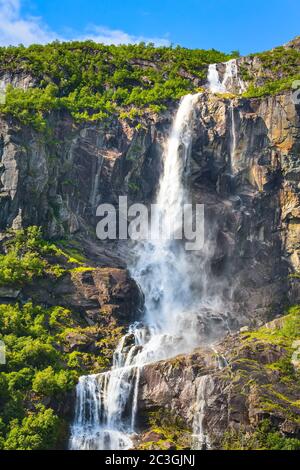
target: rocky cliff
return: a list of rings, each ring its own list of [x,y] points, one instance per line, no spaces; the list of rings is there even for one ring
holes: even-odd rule
[[[288,275],[299,270],[298,258],[299,240],[298,230],[299,192],[297,175],[298,149],[299,108],[294,104],[290,93],[261,99],[242,99],[226,100],[204,95],[199,106],[199,118],[196,125],[194,150],[191,166],[191,184],[196,201],[205,201],[209,220],[214,220],[218,227],[216,234],[216,248],[212,267],[218,275],[226,275],[233,302],[238,302],[245,312],[255,311],[255,316],[267,315],[267,311],[271,306],[273,315],[281,302],[295,302],[297,298],[297,283]]]
[[[6,303],[32,300],[49,308],[59,304],[80,314],[80,331],[72,332],[63,339],[65,352],[101,353],[102,329],[113,335],[112,330],[129,325],[142,309],[142,295],[125,270],[131,253],[126,243],[100,243],[95,236],[97,205],[104,202],[116,204],[119,195],[128,195],[130,200],[149,204],[153,201],[162,167],[163,146],[176,108],[176,102],[170,100],[168,109],[159,113],[149,112],[133,119],[112,117],[99,123],[79,123],[65,110],[52,111],[47,118],[47,132],[41,132],[9,115],[0,115],[0,229],[4,241],[7,228],[19,229],[35,225],[42,227],[46,238],[59,241],[64,237],[70,245],[75,241],[86,257],[85,270],[66,274],[53,283],[47,278],[11,291],[2,288],[1,299]],[[299,162],[300,140],[300,107],[295,103],[292,90],[255,98],[232,95],[213,95],[204,89],[195,112],[192,153],[189,160],[188,183],[193,201],[205,205],[206,237],[209,241],[208,269],[213,281],[210,290],[218,289],[228,309],[228,327],[236,332],[243,326],[257,328],[281,315],[287,306],[300,302],[300,181]],[[195,412],[191,405],[198,393],[204,394],[206,404],[201,411],[201,426],[209,430],[206,446],[233,448],[239,442],[242,434],[255,441],[255,427],[266,419],[285,436],[299,439],[299,414],[297,370],[283,367],[290,358],[292,343],[285,339],[275,340],[263,330],[263,337],[252,332],[227,336],[217,347],[217,353],[210,349],[197,350],[194,354],[146,367],[143,372],[140,393],[141,434],[137,440],[137,446],[177,445],[188,446]],[[5,82],[25,89],[35,86],[35,79],[30,74],[12,75],[6,72],[2,78]],[[260,58],[240,59],[238,66],[259,79],[261,68]],[[159,430],[159,411],[166,408],[172,413],[169,422]],[[200,297],[203,287],[200,279],[194,278],[193,287],[195,298]],[[100,365],[92,361],[84,371],[101,370]],[[196,266],[203,261],[200,253],[192,261]],[[276,328],[276,322],[266,328]],[[219,73],[225,73],[220,64]],[[170,426],[174,433],[170,439]]]
[[[299,180],[298,176],[299,126],[299,107],[292,102],[292,93],[288,92],[276,96],[257,99],[228,99],[204,93],[199,101],[195,123],[193,150],[190,165],[190,186],[195,203],[205,203],[207,226],[214,226],[215,247],[211,259],[211,268],[217,278],[227,276],[226,297],[232,302],[238,304],[246,320],[252,317],[268,319],[267,312],[272,306],[272,315],[284,303],[297,301],[297,278],[289,275],[299,271]],[[95,243],[96,209],[99,203],[108,202],[116,204],[119,195],[129,194],[130,200],[150,203],[153,199],[161,167],[161,151],[172,115],[172,111],[159,116],[147,116],[138,122],[115,121],[97,125],[77,125],[67,116],[52,116],[52,137],[39,134],[32,129],[22,127],[6,118],[1,119],[1,191],[0,196],[2,229],[34,225],[42,226],[49,237],[80,236],[86,233],[93,244],[95,254],[104,249]],[[119,253],[119,247],[107,248],[113,257]]]
[[[269,323],[262,329],[249,332],[246,327],[244,332],[228,336],[213,348],[196,350],[191,356],[179,356],[172,360],[145,367],[142,374],[139,402],[141,420],[140,424],[142,431],[137,444],[141,448],[155,449],[160,447],[171,448],[190,445],[191,433],[197,431],[197,423],[201,422],[201,448],[253,449],[272,448],[271,439],[277,439],[276,444],[280,450],[280,438],[299,439],[300,435],[299,415],[299,341],[294,341],[299,335],[299,310],[293,309],[289,315]],[[181,442],[176,435],[176,431],[186,440]]]

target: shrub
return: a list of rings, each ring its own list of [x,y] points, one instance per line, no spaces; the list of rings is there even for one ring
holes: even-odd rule
[[[77,379],[77,375],[74,371],[70,371],[62,370],[56,373],[51,366],[45,369],[36,373],[33,381],[32,386],[33,391],[39,394],[46,396],[54,396],[61,393],[71,390],[75,385]]]
[[[21,423],[14,419],[10,424],[10,430],[4,445],[4,450],[46,450],[53,449],[56,443],[60,425],[60,420],[51,409],[45,409],[42,405],[39,409],[38,413],[32,413],[23,419]]]
[[[300,440],[286,437],[274,430],[269,420],[264,420],[259,424],[257,429],[251,432],[247,432],[234,430],[227,431],[224,435],[222,444],[223,450],[300,450]]]
[[[8,374],[7,373],[8,388],[10,392],[19,391],[24,391],[30,388],[32,383],[32,379],[34,375],[34,371],[31,369],[27,367],[17,372],[12,372]]]
[[[91,330],[79,313],[72,312],[60,306],[49,308],[29,302],[25,304],[0,304],[0,340],[4,342],[6,347],[6,364],[1,366],[0,375],[0,449],[39,449],[56,448],[56,442],[64,438],[65,422],[60,423],[50,407],[55,397],[62,395],[74,388],[78,377],[84,373],[99,372],[108,367],[115,344],[115,339],[121,335],[121,329],[107,327],[111,335],[111,339],[104,328],[103,334],[109,338],[100,354],[74,351],[69,354],[63,339],[69,331],[85,334],[86,330]],[[46,275],[50,273],[54,266],[56,261],[81,265],[80,270],[93,269],[82,266],[84,260],[77,249],[65,246],[64,250],[43,240],[40,228],[30,226],[28,229],[13,231],[5,241],[6,256],[12,253],[17,260],[15,272],[19,283],[25,283],[25,275],[29,270],[34,277],[40,273],[24,263],[24,259],[35,257],[46,265]],[[38,403],[48,403],[49,409],[39,407]],[[96,326],[93,331],[97,337],[98,332]]]
[[[15,286],[22,285],[31,281],[35,278],[43,277],[47,272],[58,277],[64,272],[58,265],[50,266],[45,256],[51,254],[56,254],[56,247],[45,242],[42,237],[41,229],[34,226],[26,229],[8,232],[10,237],[5,244],[7,252],[5,255],[0,255],[0,285],[13,285]]]
[[[65,43],[54,42],[45,46],[15,47],[0,48],[0,58],[2,69],[10,72],[23,71],[34,76],[36,80],[36,87],[28,90],[14,89],[8,86],[6,104],[1,107],[1,111],[11,115],[26,124],[35,126],[39,130],[46,130],[46,119],[51,111],[65,109],[77,120],[101,120],[113,115],[119,115],[126,109],[130,114],[132,106],[140,111],[150,105],[159,107],[170,99],[177,99],[195,88],[193,78],[206,79],[207,64],[229,60],[238,53],[226,54],[213,50],[206,51],[199,49],[191,50],[180,47],[156,47],[152,44],[120,45],[120,46],[97,44],[91,41]]]

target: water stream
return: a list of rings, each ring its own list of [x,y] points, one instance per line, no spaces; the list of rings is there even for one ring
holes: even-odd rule
[[[223,64],[225,71],[222,80],[219,71],[220,65],[216,64],[210,64],[208,72],[208,89],[213,93],[220,93],[220,94],[228,92],[236,93],[240,94],[244,92],[246,88],[245,84],[239,76],[237,62],[235,58]],[[235,109],[232,101],[230,108],[230,126],[231,130],[230,151],[230,160],[231,172],[234,173],[236,169],[237,138]]]
[[[156,216],[161,222],[162,232],[160,237],[139,244],[137,248],[137,260],[131,268],[132,277],[137,281],[145,295],[145,317],[142,325],[133,325],[122,339],[114,355],[113,367],[110,372],[81,378],[77,387],[76,414],[71,434],[70,449],[129,449],[132,444],[130,437],[134,433],[138,401],[138,387],[141,368],[146,364],[175,356],[180,353],[189,352],[197,345],[198,338],[194,326],[193,297],[190,290],[189,263],[182,242],[175,240],[176,234],[181,225],[181,213],[183,205],[188,199],[184,183],[184,175],[191,149],[194,107],[200,95],[187,95],[182,100],[175,118],[165,151],[164,168],[157,197]]]
[[[81,377],[77,386],[75,418],[71,430],[69,449],[96,450],[119,450],[130,449],[133,445],[132,438],[136,430],[136,422],[138,407],[139,382],[142,369],[147,364],[170,358],[182,353],[189,353],[200,344],[199,323],[203,317],[209,317],[212,313],[216,315],[218,300],[215,296],[202,295],[201,302],[196,304],[191,286],[193,278],[196,274],[202,276],[203,284],[209,286],[210,282],[206,275],[204,266],[193,266],[182,242],[175,237],[181,227],[182,206],[189,201],[189,193],[185,184],[192,144],[195,107],[199,99],[199,94],[185,96],[181,101],[168,138],[164,154],[164,169],[160,179],[156,203],[156,218],[161,221],[162,233],[159,238],[137,243],[135,263],[129,268],[132,276],[140,286],[145,296],[145,313],[142,323],[132,325],[127,334],[123,337],[114,354],[112,369],[105,373]],[[209,448],[204,428],[204,415],[207,390],[211,385],[211,380],[208,376],[199,379],[194,428],[194,433],[197,437],[197,448]],[[226,66],[226,73],[221,84],[216,65],[210,65],[208,79],[210,91],[215,92],[225,91],[231,77],[236,77],[236,65],[231,61]]]
[[[207,400],[210,393],[214,386],[213,379],[210,375],[200,376],[196,385],[197,393],[195,411],[195,416],[193,426],[193,450],[209,450],[211,446],[206,427],[205,418],[207,405]]]
[[[227,92],[240,94],[244,92],[246,88],[245,84],[239,75],[238,70],[237,59],[233,59],[223,64],[211,64],[208,70],[208,86],[209,90],[213,93],[227,93]],[[220,65],[222,65],[225,69],[222,79],[220,73]]]

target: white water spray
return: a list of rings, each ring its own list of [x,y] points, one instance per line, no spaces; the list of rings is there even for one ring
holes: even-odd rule
[[[246,86],[240,77],[238,72],[238,68],[236,58],[224,63],[225,67],[225,73],[221,82],[217,64],[210,64],[208,72],[208,89],[213,93],[222,93],[233,92],[242,93],[246,90]],[[230,164],[232,173],[234,173],[236,168],[237,138],[235,113],[233,101],[230,107],[230,124],[231,132],[230,155]]]
[[[76,413],[71,432],[70,449],[120,450],[132,448],[138,408],[139,381],[142,369],[147,364],[190,352],[200,344],[199,319],[208,318],[212,324],[215,317],[219,321],[221,316],[218,312],[222,303],[216,294],[216,290],[209,288],[209,278],[205,271],[205,262],[201,268],[197,264],[197,271],[202,270],[202,281],[203,294],[201,300],[195,303],[190,283],[195,275],[193,264],[182,243],[174,237],[181,226],[182,206],[188,202],[188,193],[184,182],[192,146],[194,111],[199,95],[187,95],[180,103],[165,150],[164,169],[160,182],[156,203],[157,217],[166,232],[158,239],[140,243],[137,247],[137,260],[131,268],[131,274],[141,287],[145,297],[145,316],[143,325],[133,325],[123,338],[114,354],[113,368],[108,372],[81,378],[77,387]],[[212,384],[211,380],[208,376],[199,380],[196,404],[194,427],[197,448],[210,448],[204,427],[204,423],[207,397]],[[212,92],[227,92],[230,85],[243,89],[238,74],[236,61],[229,61],[225,66],[225,72],[222,82],[216,65],[209,66],[209,87]],[[231,157],[235,155],[236,139],[234,113],[232,109],[232,140]],[[206,295],[210,290],[215,296]]]
[[[213,93],[224,93],[231,92],[241,94],[247,89],[243,81],[239,75],[237,61],[236,59],[233,59],[223,64],[225,66],[225,70],[222,81],[220,78],[220,75],[217,64],[210,64],[208,71],[208,86],[209,90]]]
[[[196,385],[196,389],[197,393],[196,402],[195,416],[193,426],[193,450],[209,450],[211,447],[210,441],[207,433],[207,429],[205,423],[205,419],[207,407],[207,399],[213,389],[214,383],[212,378],[209,374],[205,376],[201,376],[198,380],[198,382]]]
[[[225,85],[221,82],[219,73],[217,68],[217,64],[212,64],[209,66],[208,73],[208,86],[209,90],[213,93],[224,93],[226,90]]]
[[[139,283],[145,296],[145,326],[134,325],[120,343],[114,355],[113,369],[105,373],[81,378],[77,387],[76,414],[71,432],[70,449],[107,449],[116,450],[129,449],[132,445],[131,436],[134,432],[138,401],[140,371],[145,364],[172,357],[178,354],[192,351],[199,342],[196,325],[197,319],[193,305],[190,283],[189,263],[183,245],[173,237],[181,225],[182,207],[187,200],[184,179],[191,149],[194,108],[199,95],[187,95],[181,101],[166,147],[163,173],[161,179],[157,199],[157,216],[166,231],[158,240],[146,242],[138,246],[138,260],[131,270],[132,277]]]

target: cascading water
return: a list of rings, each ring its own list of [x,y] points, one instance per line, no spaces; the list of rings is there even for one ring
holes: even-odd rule
[[[175,118],[166,148],[163,172],[158,192],[155,217],[161,222],[162,231],[156,239],[138,244],[138,260],[131,270],[132,277],[138,282],[145,296],[145,315],[144,326],[134,324],[116,349],[112,370],[105,373],[81,378],[77,387],[76,413],[71,432],[70,449],[104,449],[119,450],[131,448],[132,444],[130,437],[134,432],[138,398],[138,387],[141,368],[148,363],[168,358],[183,352],[190,352],[200,343],[195,324],[197,318],[194,313],[190,286],[189,265],[186,253],[180,241],[175,238],[181,225],[182,209],[188,198],[184,183],[184,177],[192,142],[192,128],[194,109],[199,95],[187,95],[182,100]]]
[[[184,176],[191,148],[193,111],[199,95],[188,95],[183,98],[175,119],[171,133],[168,140],[165,154],[164,171],[160,182],[155,215],[162,223],[162,232],[157,239],[139,246],[139,253],[138,260],[131,272],[141,287],[145,295],[145,301],[146,321],[148,329],[148,341],[142,352],[146,362],[166,358],[190,348],[191,343],[195,344],[196,339],[192,337],[193,327],[188,327],[193,323],[192,312],[192,296],[190,288],[188,255],[181,242],[175,240],[176,234],[181,227],[182,221],[182,206],[189,201],[184,183]]]
[[[208,86],[209,90],[213,93],[224,93],[226,90],[225,85],[221,82],[219,73],[217,68],[217,64],[212,64],[209,66],[208,73]]]
[[[195,271],[194,261],[184,249],[182,241],[176,239],[178,232],[182,227],[182,208],[189,200],[185,182],[192,142],[194,109],[200,94],[184,96],[174,120],[164,154],[164,170],[161,176],[155,209],[154,219],[158,220],[162,230],[157,238],[139,242],[136,248],[136,260],[130,270],[132,276],[140,286],[145,296],[145,315],[143,323],[131,326],[127,335],[123,337],[114,355],[113,366],[109,372],[80,378],[77,388],[77,395],[75,419],[71,430],[70,449],[99,450],[104,449],[119,450],[132,448],[133,443],[131,438],[135,431],[135,424],[138,406],[139,379],[143,367],[147,364],[190,352],[200,344],[202,338],[199,332],[199,323],[207,321],[214,325],[214,321],[226,323],[226,314],[221,298],[211,286],[205,263],[209,260],[209,253],[203,254],[201,275],[202,293],[196,304],[192,290],[192,281],[201,264],[197,258]],[[198,381],[194,425],[194,448],[209,448],[209,441],[204,431],[204,423],[207,395],[212,384],[210,377],[206,376]],[[221,83],[217,65],[209,66],[208,87],[212,93],[229,92],[228,87],[235,86],[242,92],[244,86],[238,76],[237,63],[233,60],[225,64],[225,72]],[[235,159],[236,139],[234,111],[232,106],[231,123],[232,129],[231,160]],[[217,364],[226,366],[226,360]]]
[[[239,93],[240,93],[244,92],[246,88],[244,83],[240,77],[238,71],[237,61],[236,59],[232,59],[226,63],[226,67],[224,76],[223,81],[223,85],[225,88],[225,90],[231,90],[229,89],[235,90]]]
[[[208,86],[209,90],[213,93],[224,93],[229,92],[238,93],[242,93],[245,91],[246,87],[243,81],[240,77],[238,71],[237,59],[233,59],[223,64],[225,66],[225,70],[222,81],[220,79],[220,75],[217,64],[210,64],[208,71]]]
[[[124,414],[127,406],[136,403],[136,389],[135,384],[138,379],[138,368],[132,365],[134,353],[136,346],[126,349],[126,342],[132,333],[128,333],[122,339],[114,354],[113,367],[111,371],[101,374],[81,377],[76,390],[76,403],[75,420],[71,430],[70,450],[102,450],[106,449],[116,450],[129,449],[133,443],[129,437],[133,431],[135,412],[133,407],[132,412]],[[136,338],[138,343],[138,334]]]
[[[237,145],[237,144],[236,123],[233,103],[232,103],[230,108],[231,112],[231,142],[230,157],[231,163],[230,161],[231,167],[231,171],[234,172],[235,168],[235,160]]]
[[[196,385],[196,393],[197,391],[196,403],[195,416],[193,426],[193,450],[209,450],[211,445],[206,431],[205,422],[205,415],[207,404],[207,397],[210,393],[213,388],[214,384],[212,377],[208,375],[202,376],[198,379],[198,383]]]
[[[240,94],[246,90],[246,86],[240,77],[238,72],[238,68],[236,59],[233,59],[223,64],[225,71],[221,82],[217,64],[210,64],[208,72],[208,90],[214,93],[236,92]],[[231,131],[230,154],[230,160],[231,172],[234,173],[236,169],[237,137],[235,112],[233,102],[230,107],[230,121]]]

